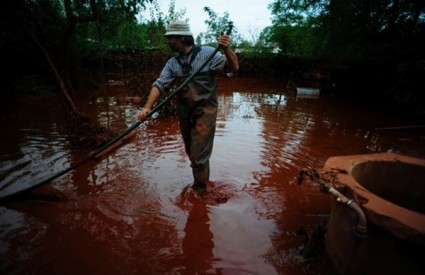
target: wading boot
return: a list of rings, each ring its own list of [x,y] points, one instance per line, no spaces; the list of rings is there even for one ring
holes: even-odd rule
[[[206,167],[193,167],[192,170],[194,179],[194,183],[192,187],[198,194],[202,194],[206,193],[207,189],[207,184],[209,180],[209,168],[208,166]]]
[[[202,194],[206,193],[207,189],[207,184],[205,183],[201,183],[197,182],[192,185],[193,190],[195,190],[198,194]]]

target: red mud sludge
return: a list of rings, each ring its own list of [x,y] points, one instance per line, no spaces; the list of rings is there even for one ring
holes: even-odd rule
[[[238,77],[232,79],[222,78],[218,95],[219,109],[213,155],[211,159],[211,180],[206,194],[198,197],[190,187],[193,183],[189,162],[186,156],[177,118],[160,113],[139,127],[131,140],[103,157],[90,161],[22,198],[0,204],[0,229],[1,272],[13,274],[239,274],[295,275],[310,274],[335,275],[321,243],[306,250],[312,231],[328,220],[333,198],[324,194],[314,185],[305,184],[301,187],[296,182],[300,169],[309,166],[322,167],[326,162],[333,167],[347,163],[347,171],[352,171],[353,161],[330,161],[332,156],[392,151],[425,158],[424,139],[374,131],[376,126],[389,116],[378,111],[375,106],[371,109],[353,102],[328,97],[324,94],[317,99],[289,97],[282,93],[282,78]],[[79,161],[87,154],[83,151],[73,149],[63,128],[62,103],[44,94],[20,96],[15,105],[0,99],[1,134],[0,159],[0,195],[8,188],[22,188],[45,179]],[[376,235],[384,239],[394,238],[394,244],[388,244],[379,251],[370,248],[365,261],[353,259],[354,249],[363,250],[360,245],[354,246],[353,229],[356,219],[345,207],[333,208],[329,231],[335,244],[342,244],[337,253],[347,259],[343,270],[350,270],[348,263],[367,271],[362,274],[384,274],[383,268],[390,263],[398,264],[403,259],[403,268],[408,260],[425,259],[424,255],[414,250],[415,246],[404,246],[402,251],[410,254],[392,261],[394,248],[407,242],[371,221],[378,217],[395,225],[396,219],[388,218],[390,213],[383,214],[387,207],[368,212],[368,238],[361,244],[369,246],[368,239]],[[98,122],[99,126],[110,128],[119,132],[133,124],[138,110],[133,101],[126,101],[127,93],[124,85],[111,85],[94,92],[79,103],[82,111]],[[359,205],[365,209],[378,202],[370,196],[383,196],[366,182],[357,183],[352,175],[338,175],[338,181],[344,181],[349,176],[359,197]],[[415,215],[420,213],[397,204],[388,197],[384,203]],[[415,274],[416,265],[412,265],[399,274]],[[398,233],[409,233],[412,239],[415,235],[404,226]],[[362,155],[361,160],[354,163],[360,165],[372,155]],[[310,240],[323,240],[321,235]]]

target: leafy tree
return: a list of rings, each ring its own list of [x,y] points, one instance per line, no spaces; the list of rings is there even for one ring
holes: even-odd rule
[[[167,15],[164,14],[160,9],[158,2],[155,0],[152,2],[153,6],[150,10],[150,20],[142,20],[142,25],[146,27],[147,31],[147,40],[149,44],[153,47],[160,49],[164,53],[169,53],[170,51],[164,35],[166,27],[171,22],[179,20],[188,22],[188,20],[186,17],[186,10],[184,9],[177,11],[175,7],[175,0],[171,0],[169,6]]]
[[[309,57],[326,57],[338,59],[360,60],[374,56],[380,56],[387,55],[391,52],[401,54],[407,50],[419,54],[419,47],[411,45],[423,45],[425,26],[425,2],[414,0],[378,0],[374,1],[364,0],[353,1],[335,0],[277,0],[268,6],[273,16],[273,25],[269,34],[269,39],[278,43],[286,53]]]
[[[204,11],[208,13],[208,19],[204,21],[207,26],[207,31],[199,34],[199,37],[197,37],[197,42],[203,42],[198,44],[216,45],[218,38],[222,32],[224,32],[227,30],[228,26],[231,21],[229,17],[229,13],[225,11],[221,18],[215,11],[208,7],[204,7]],[[237,26],[234,26],[231,36],[232,36],[232,41],[235,46],[241,43],[242,39],[237,29]]]
[[[131,0],[127,1],[115,0],[9,0],[2,4],[2,25],[10,31],[3,33],[3,40],[8,42],[0,44],[2,52],[6,49],[8,54],[15,54],[15,61],[25,61],[33,59],[44,60],[43,64],[48,64],[62,92],[67,100],[70,112],[78,113],[72,99],[79,93],[83,92],[85,88],[84,68],[81,59],[81,47],[90,37],[90,31],[96,30],[98,35],[96,38],[103,37],[108,38],[109,33],[116,34],[123,22],[127,22],[131,25],[140,8],[144,8],[144,3],[150,0]],[[88,26],[88,23],[99,22],[96,29]],[[102,22],[110,22],[103,26]],[[33,65],[40,64],[33,61]]]
[[[269,42],[276,42],[282,50],[284,54],[294,55],[307,57],[315,54],[317,46],[316,35],[317,31],[320,27],[320,23],[316,19],[325,11],[326,3],[330,1],[322,0],[277,0],[270,4],[269,7],[273,15],[272,22],[273,23],[272,27],[266,30],[265,34]]]
[[[416,104],[424,99],[423,90],[425,86],[420,76],[425,73],[423,62],[425,56],[425,1],[411,0],[358,0],[354,1],[338,0],[276,0],[269,6],[273,16],[273,25],[267,33],[269,41],[279,43],[285,53],[312,59],[329,60],[349,65],[351,81],[347,86],[356,91],[365,91],[365,85],[375,94],[379,92],[386,97],[390,97],[404,103],[409,102]],[[347,75],[345,81],[349,80]]]
[[[320,18],[323,28],[322,34],[326,39],[327,42],[322,49],[327,55],[331,51],[341,57],[353,56],[354,59],[364,59],[379,56],[398,55],[407,53],[406,50],[416,52],[415,55],[422,51],[416,46],[423,45],[425,28],[425,2],[413,0],[397,1],[392,0],[362,1],[349,2],[338,0],[334,0],[327,6],[327,13]]]

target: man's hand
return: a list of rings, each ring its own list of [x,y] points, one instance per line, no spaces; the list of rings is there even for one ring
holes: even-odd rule
[[[222,32],[218,42],[227,58],[226,62],[230,69],[232,73],[236,73],[239,69],[238,57],[236,55],[233,51],[230,46],[231,42],[231,40],[230,36],[223,33]]]
[[[224,50],[228,48],[229,48],[230,44],[231,44],[231,40],[230,36],[227,35],[222,33],[219,39],[218,43]]]
[[[145,120],[148,113],[150,113],[151,110],[150,109],[145,107],[146,108],[144,108],[137,114],[136,118],[141,121]]]
[[[160,91],[157,87],[153,86],[148,97],[148,99],[143,109],[137,114],[136,118],[141,121],[146,119],[147,113],[148,115],[151,111],[154,104],[158,99],[160,96]]]

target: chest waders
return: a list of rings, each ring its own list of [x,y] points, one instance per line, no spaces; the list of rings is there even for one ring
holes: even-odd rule
[[[194,183],[193,187],[198,191],[205,192],[209,178],[209,161],[212,151],[216,127],[217,109],[218,104],[217,102],[215,73],[211,71],[201,73],[194,77],[192,81],[185,87],[177,97],[178,113],[181,133],[183,138],[186,152],[191,162],[192,171],[194,179]],[[183,82],[188,74],[179,79]],[[192,55],[191,62],[194,58],[195,51]],[[186,66],[190,66],[189,62]]]

